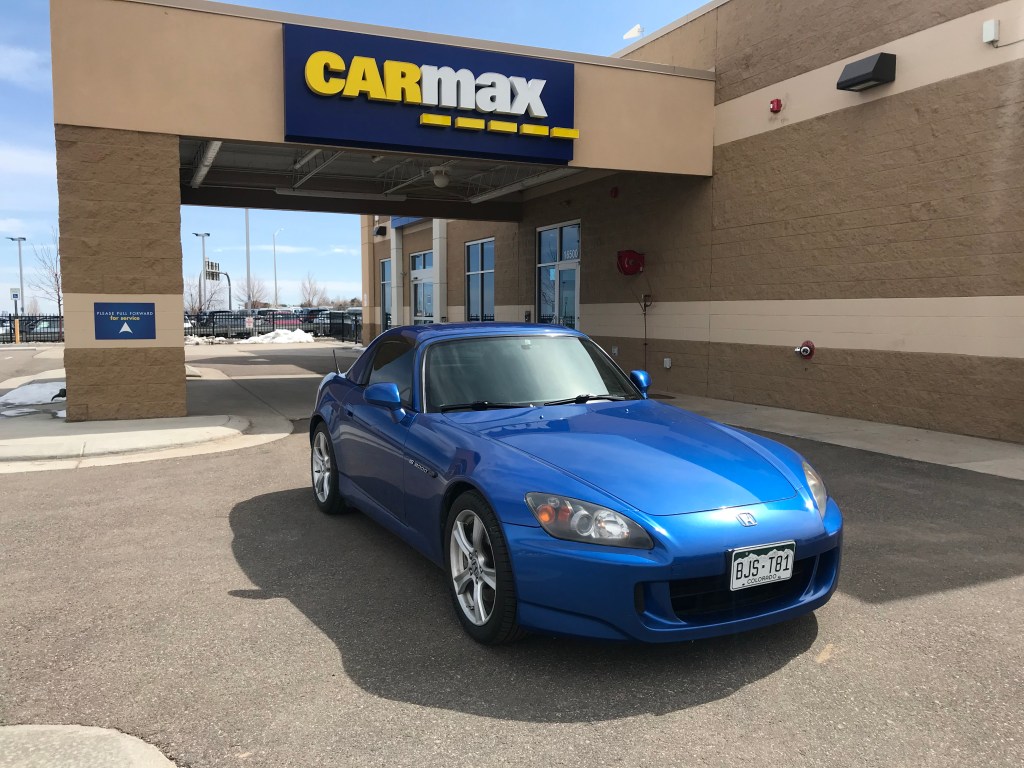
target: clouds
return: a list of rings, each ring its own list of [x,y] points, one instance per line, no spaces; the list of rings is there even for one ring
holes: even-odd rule
[[[327,249],[310,246],[297,246],[278,243],[276,247],[276,252],[279,256],[284,255],[302,255],[318,257],[343,255],[344,256],[360,256],[360,249],[346,246],[331,246]],[[245,245],[230,245],[209,249],[213,253],[245,253]],[[268,254],[274,252],[274,246],[270,244],[250,245],[250,252]]]
[[[54,148],[43,149],[0,142],[0,173],[4,174],[55,177],[56,173],[56,165],[55,152]]]
[[[4,44],[0,44],[0,81],[30,90],[44,92],[51,89],[51,65],[48,52]]]
[[[0,218],[0,235],[5,235],[21,236],[24,232],[26,228],[26,224],[23,220],[16,218]]]

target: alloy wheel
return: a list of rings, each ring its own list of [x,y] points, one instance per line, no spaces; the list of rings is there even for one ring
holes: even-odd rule
[[[474,511],[466,509],[458,514],[452,529],[450,547],[450,572],[459,606],[468,620],[479,626],[486,624],[491,616],[495,605],[497,585],[492,546],[484,523]]]
[[[331,459],[330,448],[328,444],[327,437],[323,432],[316,432],[311,452],[311,462],[313,486],[316,497],[322,503],[326,502],[330,494]]]

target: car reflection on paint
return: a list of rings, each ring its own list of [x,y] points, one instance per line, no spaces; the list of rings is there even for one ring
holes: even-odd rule
[[[487,645],[515,640],[527,630],[599,638],[665,642],[733,633],[793,618],[825,605],[835,590],[840,565],[842,516],[818,475],[800,455],[780,444],[647,398],[649,376],[641,370],[625,375],[597,345],[581,333],[557,326],[482,323],[397,327],[376,338],[347,373],[331,373],[321,383],[310,427],[312,485],[317,506],[329,515],[357,508],[405,540],[445,570],[455,613],[469,636]]]

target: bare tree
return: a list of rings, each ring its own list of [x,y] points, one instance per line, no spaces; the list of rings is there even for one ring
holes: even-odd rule
[[[183,295],[185,312],[189,314],[195,314],[208,311],[218,305],[223,295],[223,286],[216,282],[206,281],[206,289],[200,302],[199,281],[197,277],[185,277],[184,282],[184,290]]]
[[[311,272],[307,272],[300,285],[300,295],[301,299],[300,306],[305,307],[311,307],[318,306],[320,297],[325,293]]]
[[[24,314],[29,315],[39,315],[40,313],[39,299],[34,296],[26,300]]]
[[[339,296],[335,296],[329,303],[335,309],[345,309],[349,307],[349,304],[348,300],[344,299]]]
[[[253,308],[269,306],[268,302],[269,292],[263,280],[257,277],[252,277],[249,281],[247,287],[244,283],[235,293],[235,299],[246,308]]]
[[[354,297],[349,300],[349,306],[354,308],[355,307],[362,307],[362,303],[361,299],[357,297]]]
[[[59,249],[59,238],[56,229],[52,229],[52,244],[39,246],[33,245],[35,268],[34,272],[30,274],[28,282],[32,288],[57,305],[58,316],[63,314],[63,296]]]

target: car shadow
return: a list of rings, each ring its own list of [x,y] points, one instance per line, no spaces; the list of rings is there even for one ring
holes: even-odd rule
[[[664,714],[720,699],[784,667],[812,646],[819,627],[813,614],[766,629],[725,638],[657,646],[532,636],[517,644],[493,648],[479,646],[465,635],[453,612],[442,571],[385,530],[357,512],[330,519],[317,511],[308,488],[265,494],[235,505],[230,514],[235,558],[256,588],[231,591],[236,598],[289,600],[338,647],[347,675],[366,691],[388,699],[495,718],[548,723],[598,721],[646,713]]]
[[[801,452],[819,472],[844,513],[844,548],[839,590],[868,603],[883,603],[1015,577],[1024,572],[1024,481],[776,434],[761,433]]]

